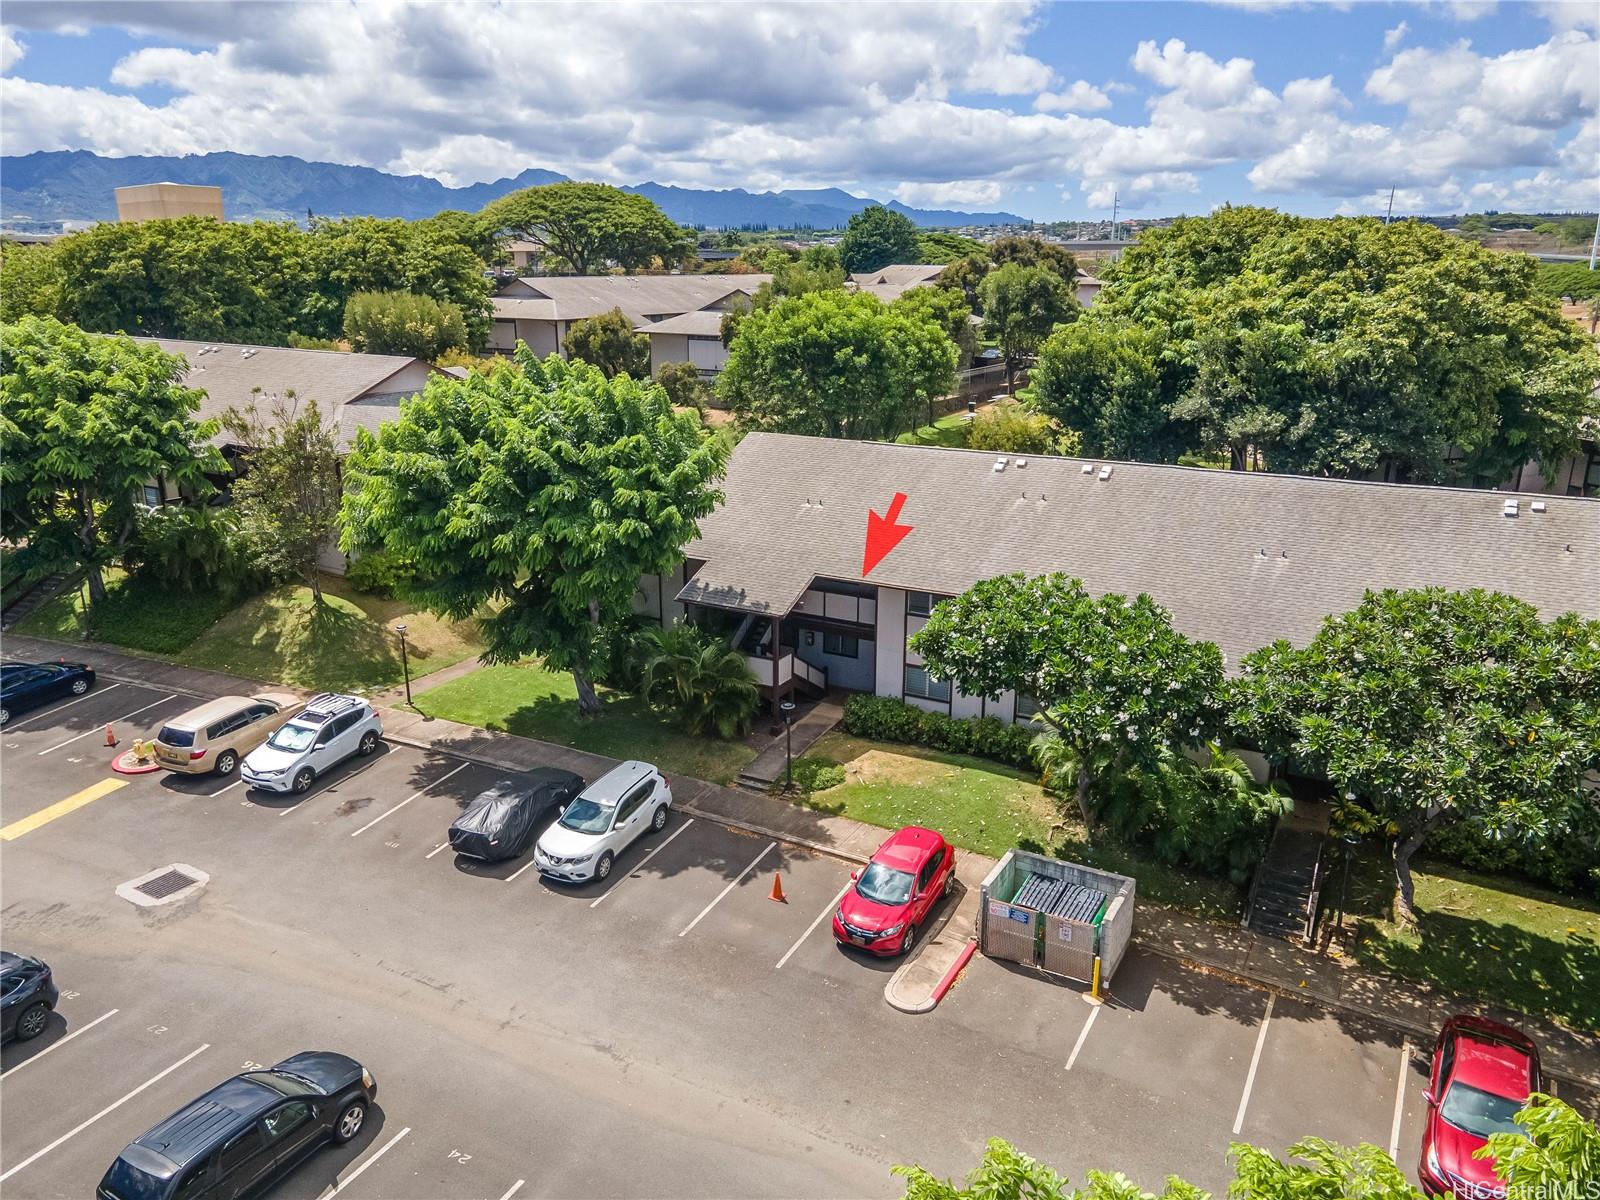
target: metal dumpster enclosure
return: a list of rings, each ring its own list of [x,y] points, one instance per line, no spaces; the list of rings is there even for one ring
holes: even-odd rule
[[[1110,980],[1131,939],[1134,915],[1135,885],[1134,879],[1018,850],[1009,851],[983,881],[980,894],[979,947],[986,956],[1032,965],[1051,973],[1087,982],[1092,979],[1095,957],[1101,960],[1101,977]]]

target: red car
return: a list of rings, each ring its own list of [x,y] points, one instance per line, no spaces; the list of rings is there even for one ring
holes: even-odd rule
[[[1512,1118],[1524,1106],[1531,1091],[1543,1090],[1538,1053],[1535,1044],[1518,1030],[1484,1018],[1457,1015],[1444,1023],[1435,1049],[1429,1087],[1424,1094],[1429,1106],[1418,1173],[1424,1193],[1432,1197],[1452,1194],[1459,1200],[1496,1200],[1506,1196],[1506,1187],[1494,1173],[1493,1160],[1473,1157],[1493,1132],[1522,1132]]]
[[[911,952],[915,944],[918,930],[939,900],[953,888],[955,877],[955,849],[936,831],[910,825],[893,834],[881,845],[865,869],[852,873],[853,884],[847,891],[831,923],[836,941],[883,957]]]

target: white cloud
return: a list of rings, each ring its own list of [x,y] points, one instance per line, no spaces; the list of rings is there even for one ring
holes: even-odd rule
[[[0,29],[0,72],[6,72],[26,54],[25,46],[18,41],[9,30]]]
[[[1538,0],[1534,7],[1556,30],[1585,29],[1600,34],[1600,6],[1590,0]]]
[[[1041,93],[1034,101],[1034,110],[1042,112],[1089,112],[1102,110],[1111,106],[1112,102],[1104,90],[1079,79],[1063,91]]]
[[[1148,209],[1163,202],[1171,192],[1193,193],[1199,190],[1199,178],[1191,172],[1151,172],[1130,177],[1117,183],[1107,181],[1092,185],[1085,179],[1084,184],[1086,202],[1091,208],[1110,209],[1115,202],[1124,214],[1141,208]]]
[[[894,196],[903,203],[916,207],[941,208],[974,208],[994,205],[1000,199],[1001,185],[992,181],[974,181],[970,180],[944,183],[902,183],[894,189]]]
[[[1383,38],[1383,45],[1385,52],[1392,52],[1403,42],[1409,31],[1409,23],[1403,19],[1398,25],[1386,31]]]

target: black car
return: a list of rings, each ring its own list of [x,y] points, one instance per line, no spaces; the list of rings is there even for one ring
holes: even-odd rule
[[[63,697],[84,695],[95,683],[95,672],[87,664],[63,662],[32,664],[8,663],[0,665],[0,725],[4,725],[16,714]]]
[[[43,1031],[58,1000],[58,992],[49,967],[39,960],[0,950],[0,1011],[3,1015],[3,1041],[27,1040],[37,1036]]]
[[[239,1074],[203,1095],[129,1144],[108,1170],[97,1188],[98,1200],[228,1200],[262,1192],[324,1143],[346,1143],[359,1133],[377,1091],[374,1079],[358,1062],[340,1053],[309,1051],[290,1057],[271,1068]]]
[[[449,843],[456,853],[487,861],[497,861],[516,857],[527,849],[538,821],[543,814],[571,799],[583,790],[584,780],[574,773],[554,768],[537,768],[499,782],[473,799],[449,829]]]

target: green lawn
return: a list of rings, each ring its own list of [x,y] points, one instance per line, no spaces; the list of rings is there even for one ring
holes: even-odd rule
[[[826,735],[796,764],[797,781],[831,785],[807,792],[800,801],[813,809],[889,828],[915,822],[939,829],[954,845],[996,858],[1013,848],[1022,848],[1135,877],[1140,898],[1208,916],[1235,920],[1241,912],[1243,893],[1231,884],[1146,860],[1139,849],[1112,844],[1105,836],[1091,845],[1079,820],[1065,816],[1060,806],[1042,790],[1035,775],[983,760],[904,745],[870,742],[836,730]],[[843,767],[843,782],[832,783],[840,775],[832,765]]]
[[[965,447],[967,438],[967,430],[970,424],[963,409],[940,418],[931,425],[925,425],[914,431],[901,434],[895,441],[903,444],[926,445],[949,447]]]
[[[1354,952],[1360,963],[1467,996],[1553,1016],[1577,1028],[1600,1029],[1600,906],[1507,878],[1478,875],[1448,864],[1428,862],[1414,869],[1418,923],[1414,930],[1398,926],[1387,919],[1393,887],[1386,857],[1378,852],[1359,860],[1352,875],[1350,909],[1361,923]],[[1324,906],[1330,917],[1338,897],[1336,880]]]
[[[450,623],[401,603],[358,593],[337,577],[324,577],[325,607],[315,609],[308,587],[286,584],[236,604],[211,593],[184,593],[147,586],[114,570],[107,575],[108,597],[96,619],[96,640],[186,664],[309,689],[370,692],[401,683],[403,676],[395,623],[405,622],[413,679],[482,652],[473,623]],[[81,593],[74,591],[54,597],[19,626],[19,632],[76,641],[81,627]]]
[[[652,762],[666,771],[724,784],[731,783],[755,752],[741,742],[691,736],[634,697],[600,688],[604,714],[591,720],[578,717],[575,686],[570,673],[550,671],[534,660],[513,666],[488,666],[415,696],[417,710],[429,715],[551,742],[618,759],[638,758]]]

